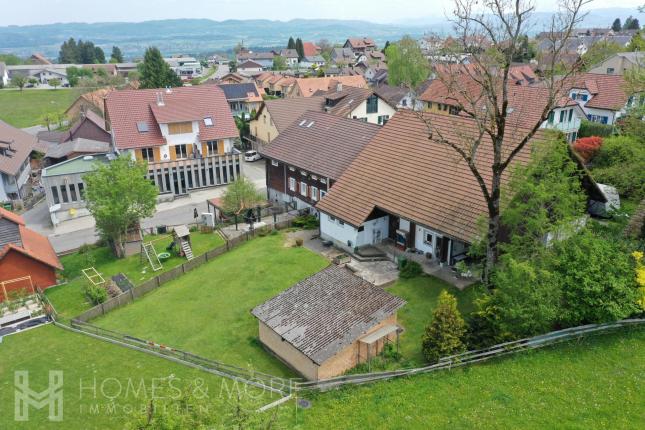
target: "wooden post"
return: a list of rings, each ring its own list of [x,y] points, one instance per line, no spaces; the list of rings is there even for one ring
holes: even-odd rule
[[[7,292],[5,286],[5,282],[1,282],[0,284],[2,287],[3,294],[4,300],[7,300],[8,302],[8,297]]]

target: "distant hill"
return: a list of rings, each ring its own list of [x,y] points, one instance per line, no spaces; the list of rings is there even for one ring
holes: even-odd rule
[[[106,50],[108,55],[112,45],[118,45],[127,57],[131,58],[142,55],[146,47],[155,45],[166,55],[182,53],[197,54],[228,50],[241,41],[248,47],[270,47],[285,46],[290,36],[315,41],[325,38],[332,42],[342,43],[349,36],[368,36],[374,38],[382,46],[386,40],[395,40],[406,34],[419,37],[428,27],[376,24],[364,21],[326,20],[307,20],[301,19],[284,22],[265,20],[237,20],[215,21],[204,19],[177,19],[174,20],[147,21],[139,23],[73,23],[27,26],[16,26],[0,27],[0,53],[10,52],[23,56],[29,55],[33,52],[40,52],[51,59],[57,57],[60,44],[70,37],[92,41]]]

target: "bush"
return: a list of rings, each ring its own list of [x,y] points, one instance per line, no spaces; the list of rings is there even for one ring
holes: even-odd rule
[[[631,136],[616,136],[606,139],[597,154],[593,159],[592,176],[599,182],[613,185],[617,188],[621,196],[639,200],[645,197],[645,141]]]
[[[301,247],[302,246],[304,242],[302,238],[296,238],[295,240],[295,244],[297,247]]]
[[[584,119],[581,123],[578,133],[578,137],[581,138],[595,136],[605,137],[610,136],[613,132],[613,126],[585,120]]]
[[[601,137],[595,136],[591,136],[577,139],[573,145],[574,150],[587,162],[598,152],[601,146],[603,141]]]
[[[406,259],[401,259],[399,266],[400,271],[399,276],[401,278],[408,279],[416,277],[422,275],[423,271],[419,263]]]
[[[100,286],[91,285],[87,285],[83,287],[83,291],[86,297],[93,305],[97,305],[102,303],[106,301],[108,296],[108,292],[104,287]]]
[[[438,304],[433,313],[432,320],[425,330],[422,343],[422,351],[425,358],[430,362],[436,362],[442,357],[462,352],[466,349],[463,341],[466,331],[466,326],[462,317],[457,308],[457,299],[445,290],[439,294]]]
[[[315,229],[319,227],[319,220],[313,215],[306,215],[304,216],[299,216],[293,219],[292,224],[295,227],[301,228],[306,230]]]

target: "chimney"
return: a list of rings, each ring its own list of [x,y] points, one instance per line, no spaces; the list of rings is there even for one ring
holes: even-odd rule
[[[338,83],[337,83],[336,87],[336,91],[338,92],[342,92],[343,88],[343,86],[341,82],[340,82]]]
[[[172,92],[172,90],[170,86],[167,86],[166,88],[166,92],[167,94],[171,94]]]

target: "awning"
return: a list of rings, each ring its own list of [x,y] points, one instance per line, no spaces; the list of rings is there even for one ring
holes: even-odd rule
[[[387,336],[400,330],[399,326],[395,324],[391,324],[383,327],[368,335],[360,339],[359,338],[359,342],[370,345]]]

